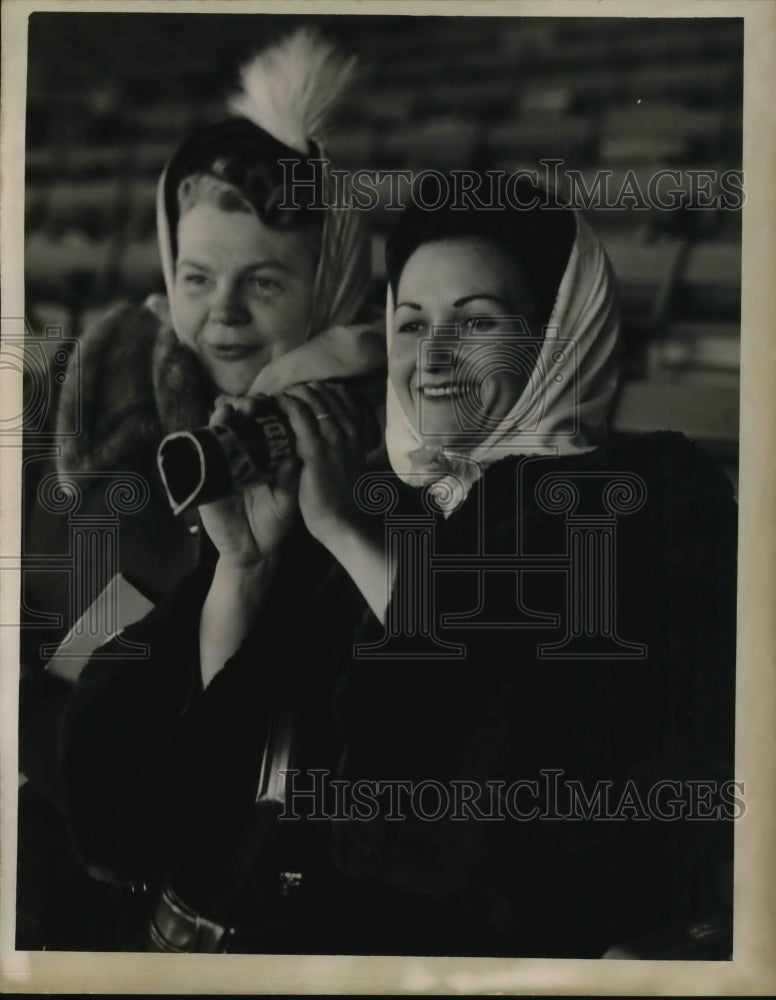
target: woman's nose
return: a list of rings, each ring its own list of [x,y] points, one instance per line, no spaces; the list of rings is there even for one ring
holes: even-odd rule
[[[243,325],[249,321],[250,314],[242,300],[238,288],[234,284],[225,282],[217,287],[210,311],[211,319],[215,322],[225,325]]]

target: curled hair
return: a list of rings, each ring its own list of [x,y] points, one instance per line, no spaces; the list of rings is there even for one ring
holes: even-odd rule
[[[322,224],[322,212],[311,210],[309,204],[300,203],[298,195],[294,196],[295,207],[279,207],[290,202],[286,189],[278,175],[277,163],[248,163],[238,156],[221,156],[205,169],[187,176],[179,183],[177,193],[178,213],[182,215],[196,204],[204,201],[215,205],[225,211],[240,211],[255,213],[262,222],[275,229],[290,230],[317,228]],[[314,164],[299,164],[296,168],[306,166],[314,170]]]
[[[180,184],[178,190],[178,199],[179,215],[182,216],[197,204],[203,203],[209,203],[226,212],[241,212],[255,214],[254,207],[245,197],[239,189],[222,181],[216,177],[205,173],[188,176]]]
[[[509,199],[504,198],[504,178],[497,178],[494,193],[495,209],[470,204],[463,207],[455,201],[455,178],[451,178],[447,188],[449,195],[431,208],[426,208],[417,191],[388,238],[386,246],[386,266],[390,284],[395,296],[404,266],[415,251],[424,244],[471,238],[483,239],[502,248],[515,260],[534,298],[540,322],[544,325],[549,321],[575,238],[576,226],[572,209],[555,203],[548,205],[547,193],[526,179],[519,178]],[[530,205],[536,200],[535,208],[515,208],[518,198],[521,205]]]

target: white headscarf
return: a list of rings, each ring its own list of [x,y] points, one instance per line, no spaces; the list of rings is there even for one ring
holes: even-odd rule
[[[442,448],[442,453],[450,463],[451,475],[442,474],[432,488],[448,512],[460,504],[474,483],[492,463],[506,456],[528,454],[563,455],[591,451],[605,441],[607,411],[617,385],[618,372],[616,352],[619,335],[619,308],[613,271],[602,244],[586,221],[575,212],[576,234],[533,373],[520,397],[497,427],[470,448]],[[387,390],[386,443],[391,464],[397,476],[411,485],[419,485],[418,469],[410,456],[423,446],[423,440],[403,408],[389,377]],[[394,333],[394,298],[389,284],[386,315],[388,350]]]

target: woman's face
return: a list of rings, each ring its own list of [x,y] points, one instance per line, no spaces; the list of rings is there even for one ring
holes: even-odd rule
[[[393,338],[389,348],[389,374],[400,404],[428,449],[477,444],[514,406],[524,391],[535,362],[535,355],[525,339],[538,336],[539,328],[533,297],[522,279],[517,262],[501,246],[480,238],[464,238],[422,245],[409,258],[401,274],[397,291]]]
[[[226,212],[204,201],[183,214],[178,227],[178,253],[172,302],[176,331],[180,339],[196,353],[215,387],[224,394],[244,395],[260,371],[272,360],[301,344],[306,339],[312,303],[316,259],[309,240],[299,233],[281,232],[266,227],[256,215],[246,212]]]

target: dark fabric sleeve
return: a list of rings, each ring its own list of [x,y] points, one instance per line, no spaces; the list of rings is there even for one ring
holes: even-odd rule
[[[688,777],[694,775],[722,779],[732,777],[732,740],[734,716],[738,513],[730,480],[704,452],[679,435],[668,435],[660,453],[662,468],[657,482],[662,494],[661,521],[654,520],[645,545],[655,536],[652,559],[643,561],[652,574],[644,582],[644,590],[652,596],[643,605],[665,631],[673,707],[673,730],[662,732],[662,755],[673,745],[673,753]]]
[[[665,547],[666,573],[671,588],[665,599],[668,640],[665,652],[670,669],[664,695],[670,706],[659,729],[653,755],[634,766],[634,778],[647,788],[666,778],[680,780],[688,814],[695,817],[677,825],[673,843],[677,892],[675,907],[689,921],[714,917],[730,908],[732,900],[733,821],[737,814],[730,798],[734,790],[737,550],[738,515],[732,485],[722,470],[699,448],[677,435],[668,436],[663,454],[665,481],[670,492],[666,503],[668,542]]]
[[[62,722],[61,771],[66,815],[75,852],[96,877],[131,882],[153,878],[164,868],[173,839],[179,807],[177,796],[181,783],[175,779],[187,765],[182,739],[182,719],[193,694],[198,662],[198,620],[213,570],[205,567],[186,579],[171,597],[122,634],[125,639],[148,646],[147,659],[128,658],[118,636],[104,646],[89,661],[76,684]]]
[[[19,688],[19,769],[34,788],[51,803],[61,809],[62,793],[58,761],[61,721],[73,689],[70,682],[41,671],[22,671]]]
[[[702,761],[708,777],[726,780],[733,778],[737,592],[738,511],[732,485],[724,472],[702,452],[685,442],[684,447],[677,442],[676,467],[687,469],[687,499],[679,508],[671,531],[674,539],[672,570],[680,620],[684,627],[677,630],[679,659],[686,667],[685,707],[696,723],[692,730],[694,756]]]
[[[254,803],[268,718],[279,707],[303,704],[331,713],[331,678],[326,666],[337,640],[337,622],[343,637],[352,635],[352,625],[340,600],[342,589],[311,570],[312,558],[290,546],[250,634],[203,692],[201,685],[198,644],[200,613],[212,579],[212,567],[203,566],[184,581],[173,595],[123,636],[149,645],[149,659],[138,662],[123,658],[114,640],[90,661],[79,679],[65,721],[62,744],[62,768],[67,817],[78,856],[97,874],[120,879],[147,879],[228,850]],[[105,659],[115,649],[120,659]]]
[[[449,792],[455,781],[483,789],[486,781],[502,778],[508,754],[507,708],[511,683],[497,652],[493,660],[473,643],[464,660],[427,648],[437,659],[425,659],[417,655],[419,639],[397,635],[376,659],[354,655],[340,685],[337,707],[344,748],[339,776],[352,783],[366,782],[379,805],[374,816],[365,820],[361,814],[333,823],[333,853],[338,867],[352,877],[378,881],[400,890],[443,898],[464,891],[488,853],[491,831],[488,823],[453,818],[451,812],[433,821],[422,818],[424,809],[433,814],[439,802],[433,783]],[[367,612],[357,635],[357,643],[374,643],[391,632]],[[394,584],[392,604],[404,589],[402,575],[414,570],[400,562]],[[412,798],[409,790],[425,786],[424,798]],[[386,782],[394,791],[380,791],[379,782]],[[387,818],[396,809],[401,820]],[[409,791],[401,791],[396,783],[403,782]],[[388,606],[389,621],[395,609]]]

